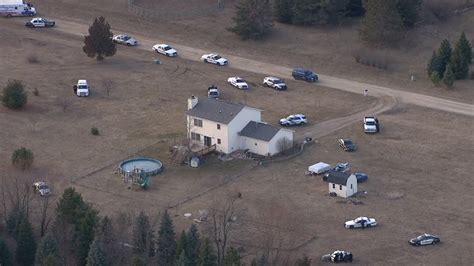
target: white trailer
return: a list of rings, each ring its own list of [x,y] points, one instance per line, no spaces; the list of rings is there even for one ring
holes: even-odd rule
[[[317,163],[308,167],[308,172],[312,174],[321,174],[330,170],[334,168],[332,166],[328,164],[323,162],[318,162],[320,163]]]
[[[0,0],[0,16],[8,17],[19,16],[32,16],[36,15],[36,9],[31,4],[26,2],[23,0]]]

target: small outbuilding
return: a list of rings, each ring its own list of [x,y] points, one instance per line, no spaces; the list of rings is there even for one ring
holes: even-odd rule
[[[328,174],[327,179],[328,184],[329,182],[329,193],[336,193],[336,195],[340,197],[347,198],[358,192],[357,191],[357,177],[353,174],[346,173],[334,171]]]

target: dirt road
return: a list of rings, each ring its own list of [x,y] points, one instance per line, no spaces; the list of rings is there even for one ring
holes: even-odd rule
[[[339,78],[319,74],[320,80],[316,85],[357,93],[362,93],[367,88],[369,95],[378,97],[383,96],[389,96],[396,97],[400,101],[409,104],[470,116],[474,116],[474,105],[434,97],[420,94],[397,90],[386,87]],[[291,73],[292,69],[285,67],[231,55],[224,55],[229,59],[230,63],[229,67],[266,75],[274,75],[283,78],[292,78]],[[162,42],[170,44],[178,50],[180,57],[191,60],[199,61],[202,54],[218,51],[208,51],[200,49],[168,42],[160,39],[153,40],[137,35],[133,35],[138,39],[140,44],[137,48],[151,51],[151,48],[154,44]],[[88,25],[74,22],[56,19],[58,27],[55,30],[76,35],[83,35],[87,34]]]

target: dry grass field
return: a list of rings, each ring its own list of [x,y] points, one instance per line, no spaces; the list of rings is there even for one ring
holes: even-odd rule
[[[244,247],[243,255],[250,259],[273,236],[272,246],[282,246],[293,256],[309,255],[316,266],[320,264],[319,257],[337,248],[354,252],[356,265],[470,265],[474,257],[474,207],[473,188],[468,168],[474,158],[472,118],[402,104],[379,116],[383,130],[377,135],[363,135],[361,123],[357,123],[317,140],[300,156],[287,161],[260,166],[214,190],[209,190],[255,164],[251,161],[220,161],[213,155],[199,169],[170,165],[168,147],[181,140],[185,134],[186,99],[191,95],[206,97],[206,89],[211,83],[220,87],[223,100],[239,102],[263,109],[263,120],[273,124],[290,113],[305,113],[312,124],[354,113],[376,102],[372,98],[290,80],[288,92],[279,92],[259,86],[264,76],[177,58],[161,58],[163,65],[153,65],[154,54],[150,51],[118,46],[118,54],[101,62],[86,57],[81,51],[82,41],[80,37],[51,29],[28,30],[14,19],[0,23],[0,88],[10,79],[22,79],[28,91],[29,102],[24,110],[12,111],[0,106],[0,170],[4,180],[23,174],[13,171],[10,162],[11,151],[25,146],[35,153],[34,167],[27,175],[49,181],[57,197],[65,187],[72,185],[104,215],[124,211],[134,214],[142,210],[154,215],[170,206],[178,231],[191,224],[182,214],[209,208],[215,201],[239,192],[243,195],[236,203],[239,211],[232,245]],[[355,64],[349,54],[360,46],[353,28],[344,25],[336,29],[308,29],[277,25],[274,34],[263,42],[243,42],[226,32],[232,9],[227,7],[220,15],[195,20],[164,23],[147,22],[127,14],[125,0],[92,1],[33,1],[44,16],[66,18],[88,24],[96,15],[105,15],[113,27],[152,38],[156,36],[196,47],[209,49],[287,66],[303,65],[328,74],[405,90],[473,103],[472,81],[458,82],[454,90],[432,88],[424,75],[427,58],[451,27],[456,31],[465,30],[472,38],[473,13],[454,18],[438,29],[439,35],[408,39],[404,46],[386,51],[393,54],[394,64],[388,71],[375,70]],[[368,194],[355,198],[363,203],[357,206],[328,196],[327,184],[317,177],[304,176],[307,166],[320,161],[331,163],[349,161],[354,170],[367,173],[370,180],[359,187]],[[115,171],[119,161],[135,156],[149,156],[163,161],[166,171],[153,179],[147,192],[128,190]],[[379,226],[370,230],[350,231],[343,228],[343,222],[361,215],[378,218]],[[442,243],[436,246],[414,248],[407,244],[408,239],[425,232],[441,235]],[[92,89],[90,98],[77,98],[71,88],[78,79],[88,79]],[[225,83],[228,76],[245,77],[253,87],[248,91],[239,91]],[[352,138],[359,149],[354,153],[343,152],[335,141],[341,137]],[[109,97],[102,83],[111,79],[114,85]],[[90,135],[90,127],[98,127],[100,136]],[[412,72],[417,76],[417,82],[407,82]],[[202,223],[198,226],[205,232],[208,225]],[[448,36],[452,41],[459,35],[454,33]],[[36,87],[39,97],[32,93]]]

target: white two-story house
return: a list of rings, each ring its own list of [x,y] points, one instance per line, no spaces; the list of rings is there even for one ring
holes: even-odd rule
[[[188,137],[192,143],[208,146],[216,145],[216,150],[223,153],[227,154],[237,150],[248,150],[254,153],[262,155],[272,155],[280,152],[282,139],[291,146],[293,142],[293,131],[273,126],[266,124],[261,121],[261,110],[236,103],[227,102],[217,99],[204,98],[202,99],[193,96],[188,99],[187,126]]]

